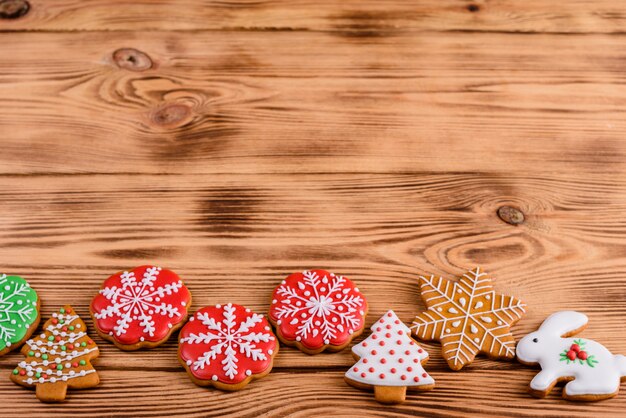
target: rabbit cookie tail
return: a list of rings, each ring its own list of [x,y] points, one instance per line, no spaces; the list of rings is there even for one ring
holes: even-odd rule
[[[626,376],[626,356],[617,354],[619,355],[615,355],[615,359],[620,376]]]

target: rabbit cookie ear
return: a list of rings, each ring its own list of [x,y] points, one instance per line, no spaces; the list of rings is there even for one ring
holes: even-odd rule
[[[574,311],[560,311],[549,316],[542,324],[539,329],[540,331],[547,332],[551,334],[555,334],[561,337],[567,337],[576,334],[584,328],[588,322],[587,316],[582,313]]]

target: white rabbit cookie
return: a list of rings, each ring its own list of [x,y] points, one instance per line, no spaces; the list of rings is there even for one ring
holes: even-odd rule
[[[526,336],[518,343],[516,351],[517,357],[521,363],[529,365],[539,364],[542,370],[530,382],[530,391],[534,396],[543,397],[548,395],[558,381],[568,381],[563,390],[563,397],[570,400],[593,401],[610,398],[618,394],[621,379],[626,377],[626,358],[622,355],[614,355],[602,345],[592,340],[581,338],[566,338],[583,330],[588,322],[587,315],[573,311],[561,311],[553,314],[544,321],[538,330]]]

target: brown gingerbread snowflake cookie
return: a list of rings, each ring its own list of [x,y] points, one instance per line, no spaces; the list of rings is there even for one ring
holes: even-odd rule
[[[423,340],[440,340],[443,356],[452,370],[459,370],[465,365],[471,363],[478,353],[483,353],[492,358],[504,358],[511,359],[515,357],[515,342],[509,328],[524,315],[526,305],[516,298],[499,294],[493,290],[491,279],[477,268],[464,274],[457,283],[435,276],[426,277],[420,276],[419,281],[421,295],[428,309],[417,315],[412,326],[414,335]]]

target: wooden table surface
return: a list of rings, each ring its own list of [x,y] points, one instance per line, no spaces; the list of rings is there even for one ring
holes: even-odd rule
[[[0,271],[24,276],[42,296],[44,318],[64,303],[72,303],[95,336],[87,308],[103,280],[114,272],[150,262],[179,272],[193,293],[193,308],[232,301],[266,313],[272,290],[286,274],[308,268],[324,268],[351,277],[370,300],[368,326],[390,307],[407,323],[424,307],[417,288],[417,275],[431,273],[454,277],[479,264],[494,277],[497,290],[523,298],[530,311],[513,329],[516,339],[535,329],[554,310],[579,309],[591,318],[583,336],[598,339],[615,353],[626,354],[626,29],[626,2],[611,0],[486,0],[356,1],[28,0],[0,0]],[[424,343],[432,358],[426,368],[438,382],[434,391],[410,395],[404,405],[379,406],[370,394],[345,385],[342,374],[353,364],[350,351],[312,356],[282,347],[271,375],[234,394],[195,386],[177,362],[175,338],[157,349],[126,353],[97,337],[102,354],[94,363],[103,380],[98,388],[70,392],[66,404],[42,405],[33,392],[14,385],[7,376],[22,356],[15,352],[0,358],[0,397],[3,417],[46,416],[287,416],[498,415],[617,416],[626,414],[626,394],[595,404],[565,402],[557,389],[547,400],[532,399],[525,390],[536,370],[518,364],[481,358],[458,373],[447,369],[437,343]],[[517,225],[503,221],[496,212],[505,205],[521,210],[525,221]]]

